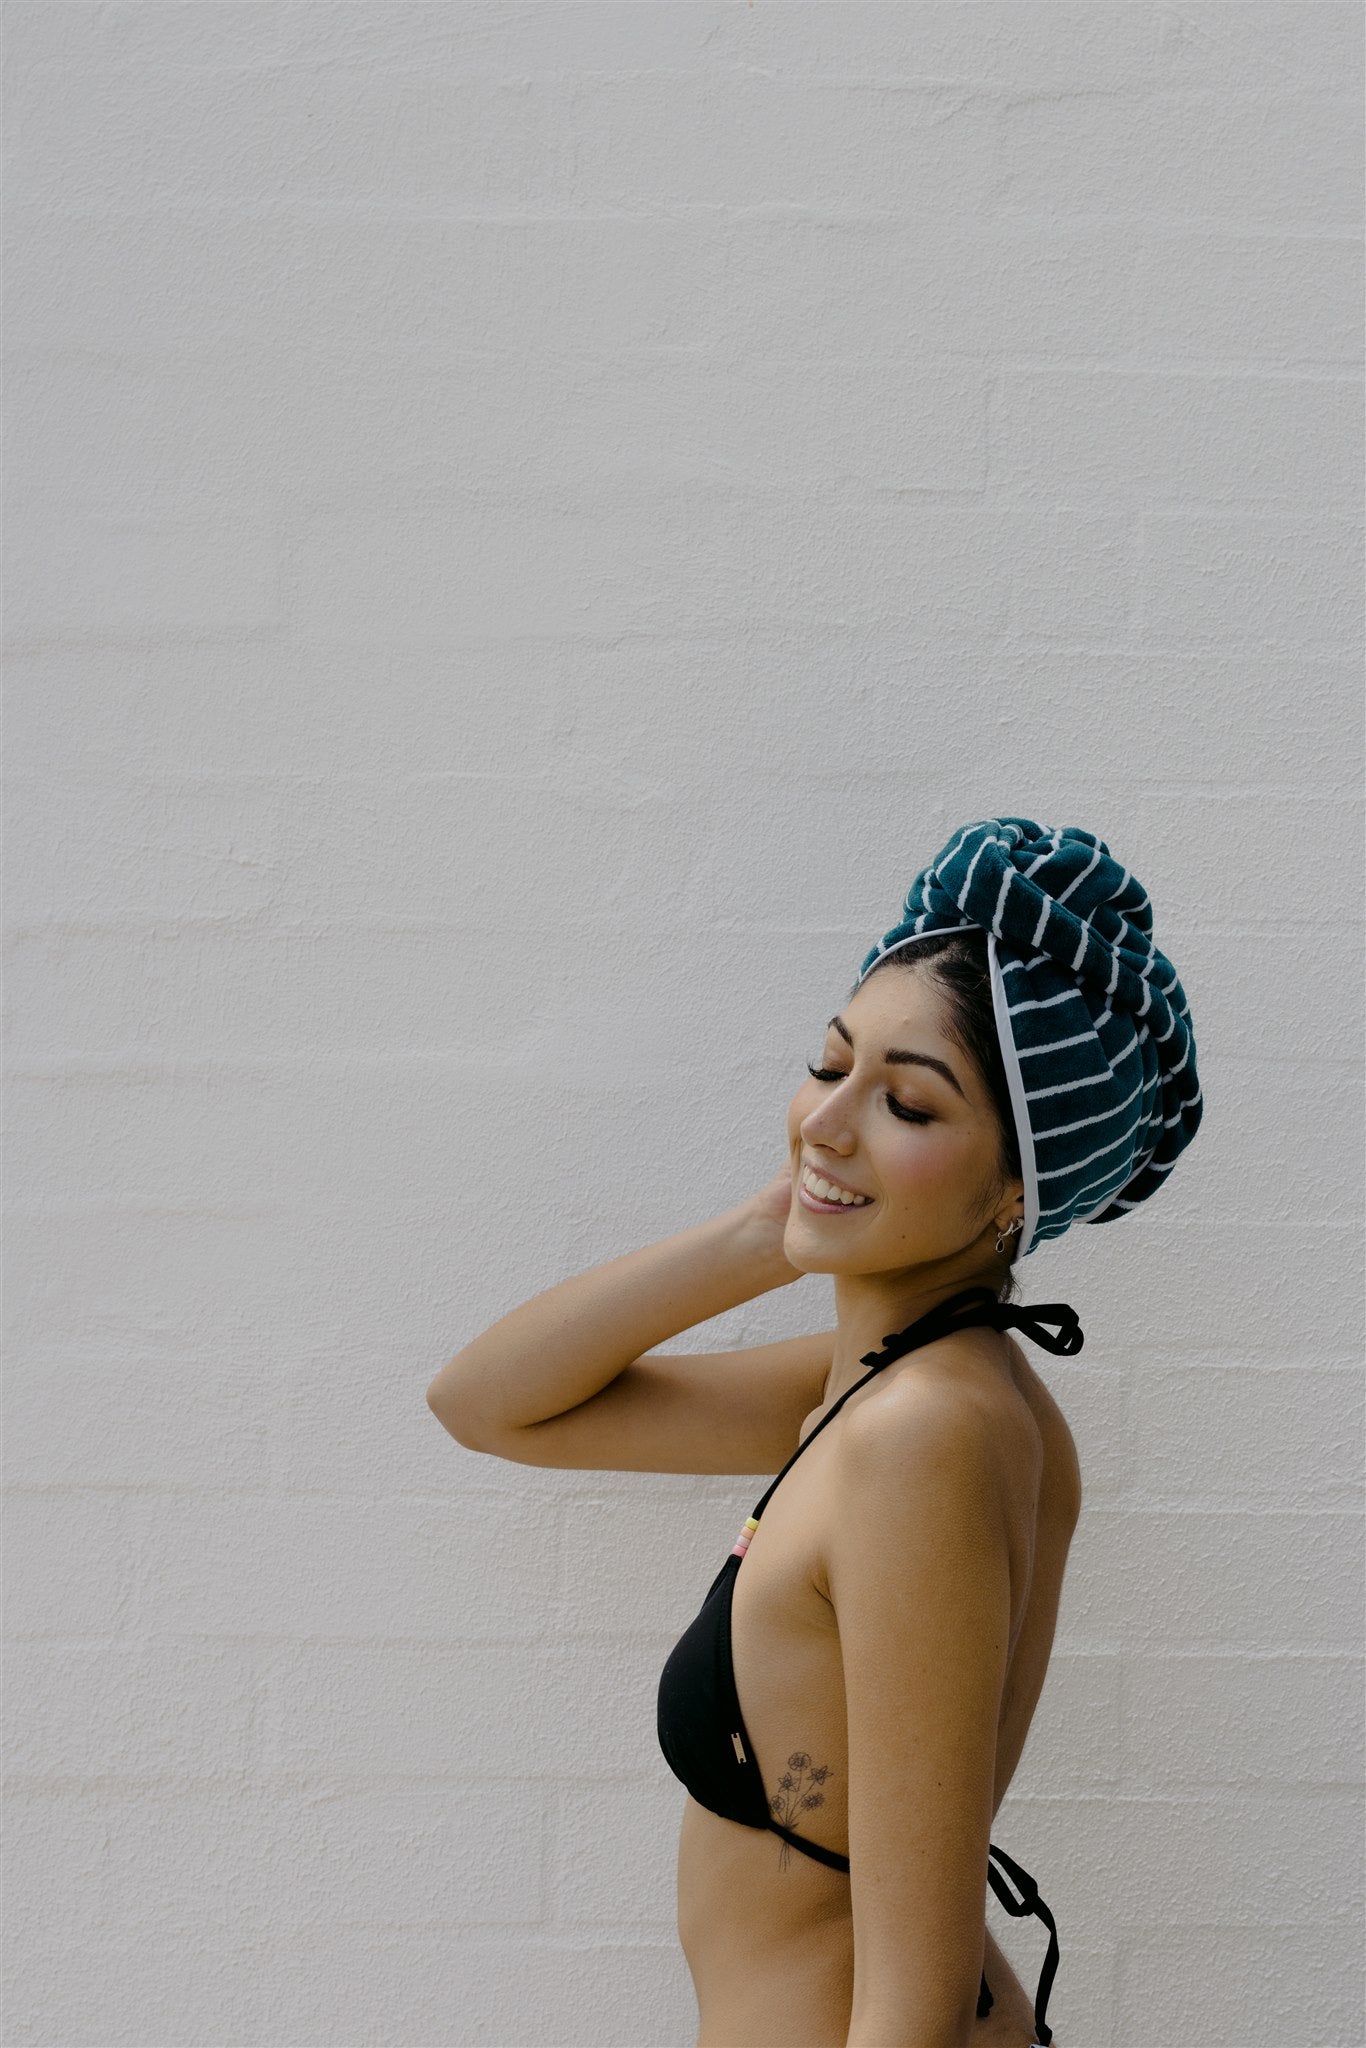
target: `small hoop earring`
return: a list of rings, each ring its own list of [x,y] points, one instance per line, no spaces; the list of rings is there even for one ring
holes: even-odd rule
[[[1018,1230],[1022,1228],[1022,1219],[1016,1217],[1002,1234],[999,1230],[995,1242],[995,1248],[998,1254],[1003,1254],[1007,1249],[1009,1238]]]

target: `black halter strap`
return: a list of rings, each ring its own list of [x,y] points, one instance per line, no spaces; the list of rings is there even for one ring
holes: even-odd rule
[[[874,1370],[954,1329],[984,1324],[1003,1330],[1015,1326],[1043,1348],[1056,1355],[1073,1355],[1083,1349],[1084,1337],[1076,1311],[1068,1303],[1014,1304],[1000,1302],[988,1287],[980,1286],[961,1291],[928,1311],[904,1330],[886,1335],[882,1348],[862,1355],[861,1362]]]
[[[863,1354],[860,1361],[870,1369],[843,1392],[793,1452],[752,1511],[752,1518],[759,1518],[781,1480],[819,1432],[833,1420],[848,1399],[890,1362],[954,1329],[987,1323],[997,1328],[1018,1327],[1044,1348],[1057,1354],[1069,1355],[1082,1349],[1083,1334],[1075,1311],[1068,1304],[1014,1305],[1001,1303],[988,1287],[980,1286],[961,1291],[932,1308],[905,1329],[885,1337],[882,1349]]]

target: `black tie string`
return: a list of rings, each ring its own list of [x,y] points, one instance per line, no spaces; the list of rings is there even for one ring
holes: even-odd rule
[[[1083,1349],[1084,1337],[1076,1311],[1066,1302],[1031,1305],[1003,1305],[1003,1318],[996,1327],[1017,1326],[1034,1342],[1054,1355],[1074,1355]]]
[[[1084,1336],[1076,1311],[1067,1303],[1017,1304],[1002,1303],[985,1285],[963,1290],[931,1309],[902,1331],[890,1333],[884,1338],[882,1348],[862,1355],[861,1363],[876,1369],[952,1330],[986,1323],[1000,1330],[1015,1326],[1042,1348],[1056,1355],[1075,1355],[1083,1348]]]
[[[1034,1916],[1039,1918],[1049,1931],[1049,1942],[1046,1958],[1040,1973],[1035,2002],[1035,2032],[1040,2043],[1051,2044],[1052,2033],[1046,2022],[1046,2009],[1060,1958],[1060,1950],[1054,1917],[1039,1893],[1036,1881],[1023,1867],[995,1844],[989,1846],[987,1874],[993,1892],[1006,1911],[1014,1917]],[[1019,1888],[1021,1896],[1016,1900],[1006,1881],[993,1866],[992,1857],[1001,1865]]]

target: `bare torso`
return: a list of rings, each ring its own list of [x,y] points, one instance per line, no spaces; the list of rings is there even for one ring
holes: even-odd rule
[[[821,1805],[784,1816],[795,1832],[848,1856],[845,1707],[838,1630],[824,1575],[824,1538],[842,1508],[831,1482],[830,1454],[843,1417],[896,1371],[950,1371],[986,1401],[1000,1441],[1011,1543],[1012,1635],[1000,1723],[994,1809],[1000,1805],[1024,1743],[1043,1679],[1066,1555],[1075,1449],[1062,1411],[1013,1339],[984,1327],[957,1336],[951,1361],[944,1345],[931,1346],[870,1381],[792,1467],[768,1504],[734,1583],[732,1646],[737,1691],[767,1792],[774,1796],[795,1752],[828,1769]],[[851,2009],[854,1959],[849,1876],[788,1847],[777,1835],[717,1816],[688,1796],[678,1851],[678,1930],[700,2008],[699,2048],[845,2048]],[[973,2027],[972,2048],[1026,2048],[1034,2041],[1033,2000],[986,1929],[984,1893],[984,1969],[995,2004]],[[831,1405],[828,1400],[804,1419],[800,1435],[807,1438]],[[1044,1936],[1037,1919],[1021,1923]]]

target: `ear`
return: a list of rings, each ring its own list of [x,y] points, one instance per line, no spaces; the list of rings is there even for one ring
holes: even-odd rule
[[[1023,1229],[1024,1217],[1024,1185],[1022,1180],[1014,1179],[1007,1183],[993,1213],[993,1220],[997,1231],[1003,1233],[1013,1222]]]

